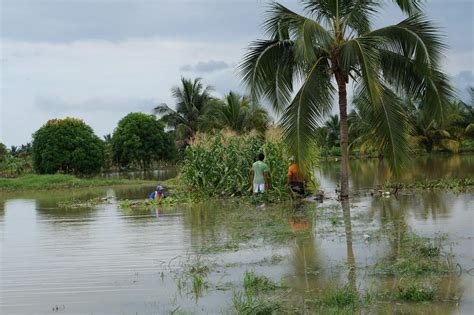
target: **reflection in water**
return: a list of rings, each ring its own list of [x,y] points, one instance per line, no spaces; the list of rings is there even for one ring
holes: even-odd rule
[[[352,236],[352,226],[351,219],[350,206],[349,201],[342,201],[341,204],[343,210],[344,226],[346,242],[346,246],[348,274],[348,282],[353,290],[356,290],[356,263],[353,249]]]
[[[387,163],[382,159],[350,160],[350,189],[357,190],[370,189],[389,180],[394,180],[406,183],[417,181],[445,178],[463,178],[474,173],[474,155],[450,155],[446,156],[438,155],[426,155],[407,161],[400,178],[395,179],[390,172]],[[340,162],[324,162],[321,166],[318,177],[320,178],[323,189],[334,189],[339,183]]]

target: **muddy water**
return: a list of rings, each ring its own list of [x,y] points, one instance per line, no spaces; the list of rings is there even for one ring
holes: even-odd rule
[[[388,198],[358,197],[343,205],[333,200],[302,206],[288,204],[275,206],[247,205],[230,202],[210,202],[171,209],[145,209],[138,211],[121,210],[116,203],[122,199],[142,198],[148,191],[141,189],[121,188],[77,191],[69,195],[62,192],[2,194],[0,200],[0,314],[165,314],[173,312],[206,313],[233,313],[233,296],[243,290],[244,272],[251,271],[267,276],[286,288],[274,293],[277,299],[292,306],[290,313],[311,313],[319,311],[310,302],[332,287],[349,284],[361,291],[393,292],[400,282],[415,281],[412,277],[391,277],[374,273],[374,266],[398,249],[400,235],[407,231],[431,238],[440,233],[447,233],[446,249],[454,254],[459,273],[424,277],[437,289],[437,301],[430,303],[409,303],[401,301],[376,301],[361,312],[381,313],[470,314],[474,312],[474,287],[471,269],[474,265],[474,197],[473,193],[432,192]],[[464,156],[458,162],[434,161],[419,161],[413,169],[413,178],[473,175],[473,157]],[[352,164],[352,185],[363,188],[379,178],[375,170],[384,166],[365,166]],[[208,284],[196,291],[186,276],[186,270],[198,262],[209,267],[209,272],[204,281]],[[68,209],[59,207],[58,203],[74,198],[86,200],[98,196],[109,196],[110,202],[88,208]],[[321,171],[321,181],[330,191],[338,172],[332,164]]]

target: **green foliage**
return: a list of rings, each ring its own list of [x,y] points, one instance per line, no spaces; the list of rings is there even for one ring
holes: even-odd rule
[[[376,273],[401,276],[410,275],[422,275],[451,273],[456,269],[450,258],[452,255],[443,251],[443,245],[444,237],[440,234],[432,241],[427,238],[421,237],[413,233],[406,232],[399,236],[397,251],[376,265],[375,268]]]
[[[154,116],[141,113],[130,113],[120,120],[117,127],[114,131],[111,141],[114,161],[121,167],[127,167],[137,165],[141,168],[145,169],[149,168],[152,162],[163,160],[171,160],[175,158],[176,148],[174,140],[169,134],[164,131],[164,127],[162,123],[156,120]]]
[[[235,292],[232,299],[235,312],[239,315],[267,315],[276,314],[283,309],[280,303],[274,299],[266,299],[261,297],[257,297],[240,292]]]
[[[6,146],[2,143],[0,143],[0,162],[2,162],[6,157],[8,153]]]
[[[139,184],[141,185],[145,184],[151,186],[156,183],[149,181],[142,181],[123,179],[108,179],[99,177],[97,178],[81,178],[71,175],[58,174],[50,175],[35,175],[31,174],[15,178],[0,178],[0,190],[36,190],[59,189],[65,189],[87,187],[112,186],[117,185],[135,185]]]
[[[33,164],[35,171],[41,174],[52,174],[58,172],[73,174],[89,174],[98,172],[104,164],[104,144],[94,133],[92,129],[81,120],[72,118],[66,118],[64,119],[54,119],[50,120],[42,127],[33,134],[32,154],[33,160]]]
[[[274,282],[265,276],[261,275],[257,275],[254,271],[246,271],[244,275],[244,288],[247,294],[255,294],[259,292],[275,290],[278,287],[275,282]]]
[[[262,133],[264,133],[269,123],[269,113],[258,103],[253,102],[248,96],[241,96],[231,91],[223,100],[217,100],[212,102],[201,120],[201,125],[207,130],[216,130],[228,129],[240,134],[256,130]]]
[[[176,110],[171,109],[167,104],[161,104],[154,109],[155,114],[160,115],[160,120],[167,124],[168,127],[174,129],[175,133],[177,139],[183,141],[186,145],[199,129],[200,120],[207,110],[209,105],[214,99],[210,94],[212,87],[204,87],[199,77],[193,80],[181,78],[181,87],[177,86],[172,88],[171,93],[176,102],[175,106]]]
[[[252,165],[261,151],[265,154],[265,162],[269,167],[270,193],[275,193],[281,195],[285,194],[286,188],[288,161],[287,150],[281,138],[268,136],[266,139],[257,134],[241,135],[225,132],[214,135],[200,134],[186,150],[186,154],[181,171],[180,178],[185,185],[193,191],[207,196],[251,194],[251,181],[250,174]]]
[[[31,156],[27,155],[22,155],[14,156],[8,153],[3,160],[0,160],[0,176],[7,177],[14,177],[22,175],[28,173],[32,173],[33,169]]]
[[[433,301],[435,298],[436,290],[430,286],[422,285],[415,283],[405,286],[399,286],[397,291],[394,296],[396,300],[402,301],[419,302]]]
[[[324,294],[317,302],[317,303],[322,305],[342,307],[349,306],[355,306],[360,302],[361,298],[359,293],[356,289],[349,285],[346,285],[341,287],[331,287],[326,290]]]

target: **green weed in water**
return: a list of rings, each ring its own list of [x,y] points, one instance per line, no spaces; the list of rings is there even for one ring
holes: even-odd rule
[[[233,307],[237,315],[264,315],[277,314],[282,308],[280,303],[274,299],[267,299],[260,297],[253,296],[242,292],[234,292],[233,299]]]
[[[395,299],[400,301],[419,302],[432,301],[435,299],[435,295],[436,291],[431,287],[414,283],[407,286],[398,287],[398,291],[394,294]]]
[[[260,292],[269,291],[277,289],[278,287],[275,282],[274,282],[265,276],[261,275],[258,275],[252,271],[246,271],[244,275],[244,289],[248,294],[252,294]]]

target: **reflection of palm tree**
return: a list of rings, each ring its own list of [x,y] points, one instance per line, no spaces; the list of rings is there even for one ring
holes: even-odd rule
[[[346,240],[346,250],[348,270],[348,282],[351,286],[352,289],[356,290],[356,264],[355,257],[352,244],[352,229],[351,222],[350,205],[348,201],[342,201],[341,204],[343,211],[344,224]]]

